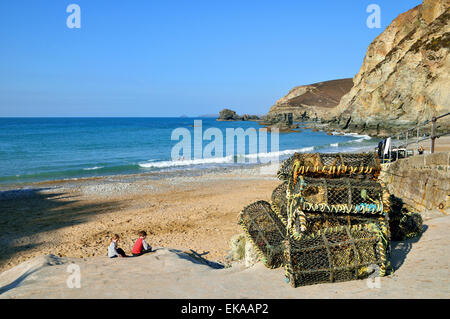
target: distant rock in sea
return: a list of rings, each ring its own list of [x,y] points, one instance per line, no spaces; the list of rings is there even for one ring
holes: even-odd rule
[[[253,115],[245,114],[242,116],[236,115],[238,114],[234,111],[226,108],[221,111],[220,110],[218,121],[250,121],[259,120],[259,118],[257,115]]]

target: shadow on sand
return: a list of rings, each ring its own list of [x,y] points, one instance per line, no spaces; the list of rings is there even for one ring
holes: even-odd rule
[[[112,202],[88,203],[77,200],[76,196],[55,190],[49,192],[50,188],[35,188],[31,189],[23,189],[3,191],[0,192],[0,266],[4,266],[19,253],[29,251],[44,244],[35,235],[42,233],[76,225],[86,222],[90,216],[116,211],[121,205],[117,202]]]
[[[402,241],[391,241],[391,265],[395,273],[404,263],[406,259],[414,244],[418,242],[421,238],[423,234],[427,231],[428,227],[427,225],[423,225],[422,235],[413,238]]]
[[[191,249],[188,251],[183,251],[175,249],[169,249],[169,251],[170,251],[177,254],[180,258],[188,260],[196,264],[199,264],[206,265],[212,268],[217,269],[222,269],[225,267],[221,263],[210,261],[202,257],[205,255],[209,254],[209,251],[204,252],[200,254],[195,251]]]

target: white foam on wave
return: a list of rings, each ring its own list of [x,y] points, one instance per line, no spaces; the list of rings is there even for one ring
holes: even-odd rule
[[[332,132],[333,135],[347,136],[356,138],[356,139],[349,142],[354,143],[359,143],[370,140],[373,138],[367,135],[363,135],[355,133],[348,133]],[[333,146],[333,144],[330,145]]]
[[[310,146],[312,147],[306,147],[299,149],[293,150],[287,150],[275,152],[260,153],[254,154],[249,154],[243,156],[246,158],[252,159],[255,158],[275,158],[281,156],[287,155],[291,155],[297,152],[301,153],[314,151],[314,146]]]
[[[335,144],[330,144],[331,147],[339,147],[339,143],[333,143]]]
[[[365,140],[369,140],[373,138],[367,135],[363,135],[356,133],[348,133],[332,132],[332,135],[344,136],[348,136],[352,137],[359,138],[357,141],[360,139]]]
[[[226,157],[219,157],[199,159],[187,160],[165,161],[145,163],[140,163],[139,166],[143,168],[165,168],[179,166],[201,165],[202,164],[214,164],[229,163],[233,163],[233,156],[228,156]]]
[[[166,161],[139,163],[140,168],[167,168],[172,167],[187,166],[207,164],[221,164],[234,163],[234,156],[228,156],[224,157],[218,157],[187,160]],[[275,152],[260,153],[240,155],[236,155],[238,162],[244,162],[245,164],[245,159],[252,160],[255,162],[255,160],[265,158],[263,159],[277,158],[281,156],[289,155],[293,154],[297,152],[310,152],[314,151],[314,146],[293,150],[287,150]]]
[[[294,153],[297,152],[310,152],[314,151],[315,147],[313,146],[309,147],[307,147],[300,149],[296,151],[294,151]]]
[[[87,168],[82,169],[85,170],[89,170],[87,171],[92,170],[97,170],[105,167],[103,166],[93,166],[95,167]]]

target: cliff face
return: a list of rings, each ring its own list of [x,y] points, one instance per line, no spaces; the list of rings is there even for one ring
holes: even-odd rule
[[[399,16],[392,22],[382,34],[375,39],[369,47],[363,64],[358,74],[353,78],[354,86],[347,95],[343,96],[339,104],[331,113],[331,122],[337,126],[352,131],[362,131],[373,134],[381,135],[385,132],[404,128],[430,119],[434,116],[442,114],[450,111],[450,62],[448,56],[450,44],[449,8],[450,0],[424,0],[422,4]]]
[[[274,106],[272,106],[267,116],[269,118],[275,118],[278,114],[285,113],[293,113],[294,119],[298,120],[305,119],[318,119],[323,117],[325,113],[329,112],[333,108],[337,107],[342,96],[350,91],[353,85],[352,79],[341,79],[339,80],[327,81],[314,84],[295,87],[284,97],[278,100]]]

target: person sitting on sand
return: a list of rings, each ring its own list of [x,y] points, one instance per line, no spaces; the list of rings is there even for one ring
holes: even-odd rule
[[[122,249],[117,247],[118,242],[120,238],[118,234],[114,234],[112,238],[111,239],[110,244],[108,247],[108,257],[112,258],[119,257],[127,257],[125,253]]]
[[[132,252],[133,256],[139,256],[145,253],[150,252],[152,251],[152,247],[144,241],[147,235],[148,234],[144,231],[141,231],[138,233],[139,237],[134,245],[132,249]]]

